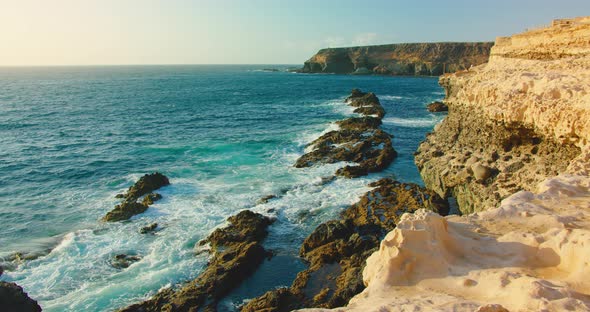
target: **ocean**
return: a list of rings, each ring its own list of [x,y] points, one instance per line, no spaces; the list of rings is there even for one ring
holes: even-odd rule
[[[195,246],[214,229],[224,225],[226,218],[244,209],[251,209],[277,218],[264,245],[276,255],[219,305],[221,311],[233,311],[245,299],[257,296],[276,287],[290,285],[298,271],[306,267],[297,256],[300,243],[318,224],[331,219],[366,192],[368,183],[387,176],[406,182],[422,183],[413,161],[413,153],[425,136],[445,115],[429,113],[424,106],[432,101],[443,98],[444,94],[436,78],[299,74],[288,72],[285,65],[196,65],[186,66],[29,67],[0,69],[0,240],[0,258],[6,259],[16,252],[43,254],[39,258],[22,262],[14,269],[5,271],[0,280],[16,282],[47,311],[110,311],[147,298],[161,289],[197,277],[209,258]],[[385,172],[354,179],[337,179],[330,183],[322,183],[322,177],[331,176],[341,163],[302,169],[293,168],[294,161],[304,152],[305,145],[333,127],[332,122],[353,115],[352,109],[342,102],[352,88],[375,92],[387,112],[381,128],[394,135],[393,145],[400,155]],[[164,197],[145,212],[127,222],[107,223],[98,221],[120,201],[114,195],[126,191],[142,174],[159,171],[170,178],[171,185],[158,190]],[[115,254],[138,254],[143,258],[126,269],[115,269],[110,262]],[[139,228],[156,221],[162,229],[153,235],[139,234]],[[264,204],[257,203],[260,198],[272,194],[281,196]],[[278,72],[262,70],[269,67],[282,69]]]

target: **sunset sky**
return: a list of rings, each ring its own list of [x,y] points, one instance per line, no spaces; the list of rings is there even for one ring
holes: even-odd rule
[[[177,64],[300,64],[321,48],[344,46],[408,42],[457,41],[492,41],[497,36],[521,32],[528,28],[545,25],[555,18],[590,15],[590,0],[502,0],[490,1],[460,0],[448,1],[436,0],[406,1],[384,0],[380,1],[316,0],[282,1],[246,0],[240,1],[218,0],[212,1],[162,0],[0,0],[0,66],[32,65]]]

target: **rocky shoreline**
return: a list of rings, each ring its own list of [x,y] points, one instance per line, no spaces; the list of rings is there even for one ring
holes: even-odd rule
[[[446,90],[445,102],[450,114],[421,145],[415,159],[426,186],[443,197],[455,197],[463,216],[442,216],[423,210],[401,216],[396,228],[385,236],[378,250],[369,257],[363,273],[363,280],[367,288],[336,311],[590,311],[590,285],[584,277],[590,272],[590,265],[584,260],[590,252],[590,183],[590,108],[588,98],[590,90],[590,17],[552,21],[552,25],[509,37],[497,39],[488,64],[441,77],[440,83]],[[322,309],[310,309],[306,311],[326,311]]]

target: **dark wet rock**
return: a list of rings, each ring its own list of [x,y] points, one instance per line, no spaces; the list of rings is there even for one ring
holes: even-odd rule
[[[265,293],[265,294],[248,302],[248,303],[241,307],[241,312],[288,312],[297,309],[300,305],[299,298],[295,295],[287,288],[279,288],[279,289]]]
[[[0,282],[0,311],[5,312],[21,312],[38,311],[42,311],[42,310],[38,303],[34,300],[30,298],[26,292],[21,287],[14,283],[4,282]]]
[[[4,272],[4,268],[1,266],[0,267],[0,276],[2,276]]]
[[[143,258],[139,255],[118,254],[113,257],[113,258],[110,263],[112,266],[118,269],[123,269],[128,267],[132,264],[136,262],[141,260]]]
[[[295,163],[295,167],[300,168],[312,166],[316,164],[343,162],[357,162],[357,166],[347,166],[338,170],[335,175],[350,178],[359,177],[369,173],[381,171],[387,167],[397,155],[392,146],[391,140],[392,136],[380,129],[381,119],[386,113],[374,93],[365,93],[357,89],[353,89],[351,95],[345,100],[350,105],[358,107],[356,111],[366,116],[349,118],[336,122],[339,126],[339,130],[328,132],[309,144],[314,150],[300,157]]]
[[[151,174],[147,174],[141,177],[134,185],[129,188],[127,192],[121,196],[117,195],[116,198],[124,198],[121,204],[116,205],[114,209],[106,214],[102,219],[103,221],[112,222],[126,220],[133,216],[144,212],[156,201],[163,197],[157,193],[153,193],[153,191],[170,184],[169,179],[159,172],[156,172]],[[146,194],[141,203],[137,202],[138,199]]]
[[[369,185],[376,188],[365,194],[357,203],[344,210],[340,220],[332,220],[319,225],[304,241],[300,250],[301,257],[310,264],[307,270],[300,272],[290,287],[271,291],[250,301],[243,307],[241,311],[287,311],[303,308],[333,308],[346,305],[350,299],[364,289],[362,274],[367,258],[378,248],[380,241],[385,234],[394,229],[402,214],[420,209],[428,209],[446,215],[449,210],[448,202],[433,192],[414,184],[401,183],[391,179],[383,179]]]
[[[277,197],[277,196],[273,194],[269,195],[264,196],[257,201],[258,204],[263,204],[267,203],[272,199],[278,198]]]
[[[337,170],[335,174],[338,176],[341,176],[347,178],[354,178],[367,175],[369,174],[368,169],[360,166],[350,166],[348,165],[344,167]]]
[[[436,101],[427,105],[427,108],[429,112],[439,112],[448,111],[448,106],[442,102],[438,101]]]
[[[135,215],[145,212],[148,208],[148,206],[144,204],[133,201],[124,201],[122,204],[116,205],[114,209],[106,214],[103,218],[102,221],[112,222],[126,220],[130,218]]]
[[[217,229],[210,234],[208,238],[198,244],[203,245],[209,243],[213,248],[217,248],[221,246],[228,246],[242,242],[261,241],[267,234],[267,227],[274,221],[267,217],[249,210],[244,210],[237,214],[228,218],[230,226]]]
[[[369,116],[370,117],[354,117],[342,120],[335,123],[340,126],[341,129],[346,130],[350,130],[365,131],[378,129],[382,125],[381,119],[377,117],[373,117]]]
[[[122,199],[126,197],[125,194],[120,193],[120,194],[115,195],[115,198]]]
[[[140,229],[140,233],[143,234],[151,233],[155,232],[158,226],[158,223],[152,223],[152,224],[145,226]]]
[[[367,93],[364,92],[357,88],[355,88],[351,90],[351,95],[347,97],[345,101],[348,102],[355,98],[357,98],[365,96]]]
[[[142,203],[143,204],[146,206],[152,205],[155,202],[161,199],[162,197],[162,195],[158,193],[152,193],[148,194],[143,198]]]
[[[261,243],[267,234],[267,228],[273,221],[268,217],[246,210],[228,218],[229,225],[224,228],[217,229],[206,239],[202,241],[200,245],[209,243],[214,254],[204,271],[195,279],[176,290],[168,289],[161,291],[149,300],[128,307],[120,311],[140,311],[144,312],[157,311],[216,311],[216,307],[219,301],[253,273],[262,262],[271,254],[263,248]]]
[[[126,194],[126,198],[136,200],[142,196],[152,192],[162,187],[170,184],[169,179],[165,176],[158,172],[156,172],[151,174],[147,174],[141,177],[134,185],[130,187]]]

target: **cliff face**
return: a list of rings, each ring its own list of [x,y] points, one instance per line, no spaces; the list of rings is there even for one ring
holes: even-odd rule
[[[304,63],[302,72],[309,73],[368,74],[372,73],[386,75],[425,75],[434,76],[465,69],[488,62],[490,49],[494,43],[488,42],[480,43],[412,43],[343,48],[330,48],[321,50]]]
[[[467,213],[496,207],[502,199],[520,190],[533,190],[535,186],[546,178],[564,172],[570,161],[580,153],[580,148],[587,145],[590,135],[590,116],[588,106],[590,102],[590,27],[584,18],[570,25],[557,23],[551,27],[532,31],[509,38],[500,38],[492,49],[489,63],[473,69],[441,77],[440,82],[447,92],[445,102],[449,107],[449,116],[435,130],[419,148],[416,163],[427,186],[438,192],[442,196],[452,196],[456,198],[462,212]]]
[[[444,196],[455,196],[464,215],[443,217],[424,211],[403,215],[395,230],[391,231],[380,244],[380,249],[369,257],[362,275],[367,288],[340,311],[590,311],[590,283],[584,277],[590,273],[590,265],[586,260],[590,251],[590,17],[554,21],[551,26],[506,38],[499,38],[491,53],[490,62],[467,71],[443,76],[440,81],[447,93],[445,102],[449,107],[449,114],[420,147],[415,159],[426,185]]]

